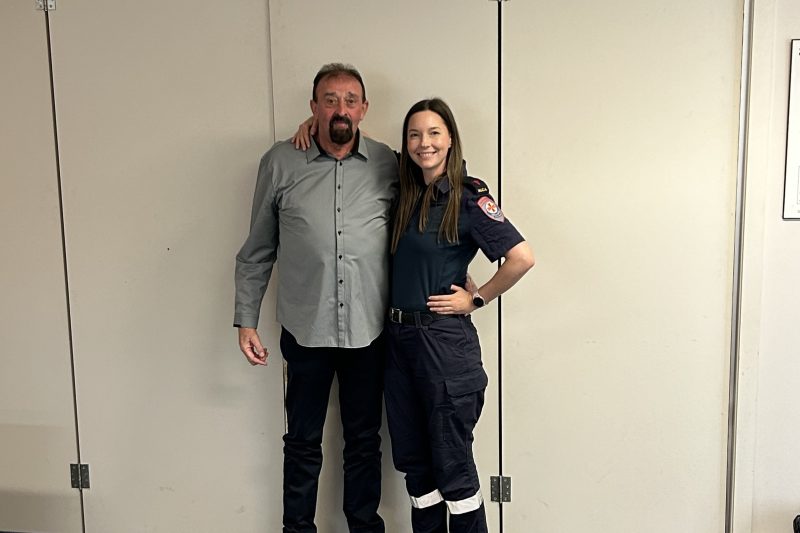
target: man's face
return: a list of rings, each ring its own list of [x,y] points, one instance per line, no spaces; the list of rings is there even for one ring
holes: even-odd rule
[[[367,112],[368,102],[364,99],[360,83],[355,78],[345,75],[324,77],[318,84],[316,92],[316,101],[311,100],[311,110],[318,123],[318,130],[321,137],[337,145],[345,145],[352,140],[359,124]]]

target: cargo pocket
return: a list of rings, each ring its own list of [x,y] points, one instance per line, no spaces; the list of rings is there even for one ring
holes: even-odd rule
[[[445,379],[445,385],[448,395],[452,398],[459,397],[476,392],[482,391],[488,386],[488,377],[482,366],[468,373]]]
[[[481,366],[475,370],[465,374],[445,379],[445,387],[447,395],[447,404],[439,407],[438,420],[440,427],[441,443],[442,447],[460,447],[472,440],[472,433],[480,415],[484,402],[484,392],[488,384],[488,376]]]

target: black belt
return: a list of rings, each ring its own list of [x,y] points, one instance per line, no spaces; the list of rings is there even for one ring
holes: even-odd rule
[[[390,308],[389,313],[389,320],[394,323],[419,326],[419,325],[426,326],[430,325],[432,322],[444,319],[457,317],[459,315],[448,315],[430,312],[423,312],[419,311],[409,312],[394,308]]]

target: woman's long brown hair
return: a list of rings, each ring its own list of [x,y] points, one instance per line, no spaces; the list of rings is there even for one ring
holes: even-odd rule
[[[418,230],[423,233],[428,223],[430,202],[435,196],[436,185],[440,179],[448,179],[450,187],[450,192],[444,215],[439,228],[439,239],[445,238],[450,243],[458,242],[458,217],[462,193],[463,169],[463,158],[460,137],[454,117],[448,105],[438,97],[420,101],[412,106],[405,117],[403,127],[402,150],[400,160],[400,195],[393,228],[391,251],[395,254],[400,239],[409,223],[417,202],[421,199],[420,214]],[[428,186],[419,185],[424,182],[421,169],[408,155],[408,127],[411,116],[422,111],[432,111],[441,117],[445,124],[453,142],[447,154],[446,173],[436,178]]]

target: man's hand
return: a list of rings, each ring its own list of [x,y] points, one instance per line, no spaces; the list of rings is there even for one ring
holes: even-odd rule
[[[239,327],[239,343],[240,349],[252,366],[260,365],[267,366],[268,351],[263,346],[255,328],[251,328]]]
[[[307,120],[300,124],[297,131],[292,138],[291,141],[297,149],[305,151],[311,146],[311,139],[317,131],[317,120],[314,116],[310,116]]]
[[[465,286],[465,290],[471,294],[473,294],[478,291],[479,288],[469,273],[467,273]]]

